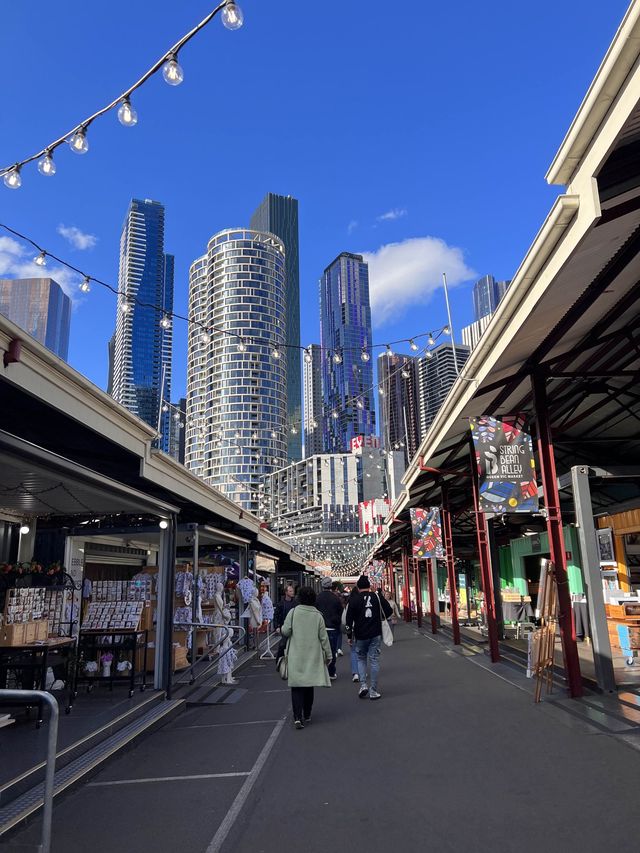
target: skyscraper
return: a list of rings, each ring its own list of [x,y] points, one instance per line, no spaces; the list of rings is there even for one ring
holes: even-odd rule
[[[496,281],[492,275],[485,275],[476,282],[473,289],[473,295],[475,319],[477,321],[484,317],[494,313],[499,302],[509,286],[510,281]]]
[[[415,455],[419,445],[419,414],[417,381],[418,377],[417,358],[407,355],[382,353],[378,358],[378,380],[384,393],[379,396],[380,427],[383,446],[387,451],[403,449],[406,463]]]
[[[304,388],[304,445],[306,458],[322,452],[323,446],[323,425],[324,415],[322,391],[322,352],[319,344],[311,344],[306,350],[303,362]]]
[[[71,302],[58,283],[50,278],[8,279],[4,278],[0,280],[0,312],[46,346],[62,359],[67,360],[69,342]]]
[[[271,233],[282,239],[285,249],[286,289],[286,342],[288,349],[286,389],[287,395],[287,453],[289,461],[296,461],[302,459],[301,400],[300,333],[299,255],[298,217],[298,202],[295,198],[268,193],[250,219],[250,229],[264,233]]]
[[[320,285],[322,368],[323,397],[327,411],[324,421],[324,452],[343,452],[349,450],[351,439],[358,435],[375,435],[375,415],[373,397],[373,370],[371,358],[371,317],[369,293],[368,267],[361,255],[343,252],[325,269]]]
[[[465,364],[470,352],[469,348],[459,344],[455,345],[456,360],[454,360],[453,348],[451,343],[444,343],[429,352],[433,353],[430,358],[425,356],[418,359],[418,385],[419,399],[420,441],[424,439],[429,427],[435,418],[457,376],[456,361],[459,369]]]
[[[286,326],[285,251],[283,242],[273,235],[246,229],[229,229],[216,234],[209,242],[206,254],[191,265],[190,271],[187,385],[186,466],[209,484],[218,488],[244,509],[257,513],[260,506],[260,488],[265,476],[285,465],[287,457],[286,402],[286,376],[287,352],[284,347]]]
[[[113,369],[113,398],[153,427],[160,423],[161,438],[158,445],[166,453],[169,449],[169,412],[161,414],[162,400],[170,401],[171,377],[172,326],[170,315],[173,310],[173,256],[164,254],[164,206],[157,201],[132,199],[124,223],[121,236],[117,312]]]

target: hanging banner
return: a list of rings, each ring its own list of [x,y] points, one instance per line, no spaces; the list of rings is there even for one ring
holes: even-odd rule
[[[440,518],[440,511],[438,507],[431,507],[427,509],[410,509],[413,537],[413,557],[419,559],[444,558],[444,551]]]
[[[369,574],[370,580],[376,587],[381,587],[383,582],[383,575],[386,564],[384,560],[373,560],[369,567]]]
[[[479,482],[480,510],[491,514],[529,512],[538,512],[538,493],[531,436],[524,429],[524,417],[518,415],[499,419],[488,416],[470,419],[471,428],[477,461]]]

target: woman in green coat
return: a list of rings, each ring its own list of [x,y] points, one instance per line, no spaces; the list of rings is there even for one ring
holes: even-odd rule
[[[314,695],[314,687],[331,687],[327,666],[332,659],[332,653],[323,617],[315,607],[316,594],[311,587],[302,587],[298,593],[299,604],[288,613],[281,630],[283,636],[289,638],[287,646],[288,684],[291,690],[294,724],[296,729],[304,729],[304,723],[310,721]]]

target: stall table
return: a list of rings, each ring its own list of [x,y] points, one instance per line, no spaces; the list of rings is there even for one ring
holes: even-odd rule
[[[102,681],[108,682],[111,691],[115,682],[129,682],[129,695],[133,696],[137,674],[142,676],[140,690],[144,691],[146,687],[148,629],[89,629],[80,631],[78,650],[76,664],[75,693],[80,682],[87,683],[89,691],[95,683]],[[107,653],[113,654],[109,675],[100,675],[100,658]],[[130,660],[131,669],[125,674],[119,674],[117,667],[118,660]],[[88,660],[97,661],[98,669],[95,673],[81,672],[83,666]],[[138,650],[142,650],[142,668],[137,670]]]
[[[70,713],[73,703],[74,690],[73,665],[76,646],[75,638],[61,637],[15,646],[0,646],[0,689],[7,686],[9,672],[13,670],[23,689],[34,689],[45,690],[48,666],[63,664],[65,668],[65,682],[67,697],[66,713]],[[37,725],[42,723],[42,707],[40,703]]]

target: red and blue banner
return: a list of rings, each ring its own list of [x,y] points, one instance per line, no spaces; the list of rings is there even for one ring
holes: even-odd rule
[[[440,510],[437,506],[424,509],[410,509],[413,538],[413,557],[419,559],[444,558],[444,552],[440,514]]]
[[[488,416],[472,418],[470,422],[478,469],[480,508],[483,512],[496,514],[537,512],[539,508],[534,456],[531,436],[524,429],[525,423],[524,416],[516,415],[498,419]]]

